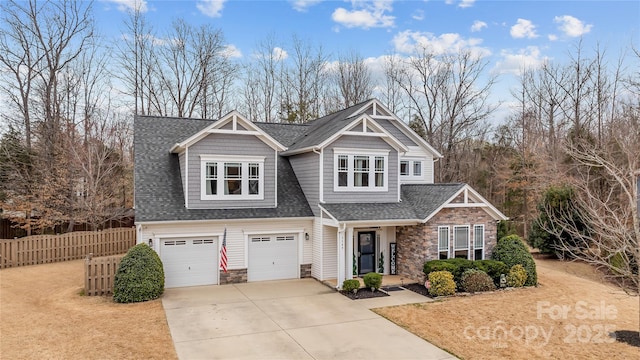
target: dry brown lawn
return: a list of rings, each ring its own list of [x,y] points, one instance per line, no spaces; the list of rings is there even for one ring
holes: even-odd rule
[[[0,270],[0,359],[177,359],[163,309],[160,300],[134,304],[118,304],[113,302],[111,297],[89,297],[80,295],[83,287],[83,260],[13,268]]]
[[[640,359],[640,348],[614,341],[608,335],[609,331],[622,330],[638,331],[639,322],[639,296],[631,296],[602,280],[587,264],[562,262],[553,260],[536,260],[539,283],[538,288],[527,288],[466,296],[457,296],[430,303],[376,309],[376,312],[432,343],[462,358],[475,359],[507,358],[518,359],[589,359]]]

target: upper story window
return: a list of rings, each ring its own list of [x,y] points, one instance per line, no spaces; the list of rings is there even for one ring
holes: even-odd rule
[[[402,179],[410,180],[413,179],[418,180],[422,180],[423,176],[423,161],[419,159],[406,159],[400,161],[400,174]]]
[[[387,191],[388,187],[388,157],[389,151],[338,149],[334,149],[334,156],[335,171],[334,176],[334,191]]]
[[[202,175],[201,196],[201,200],[210,200],[255,199],[260,200],[264,198],[264,157],[224,156],[219,156],[201,155],[201,171]]]

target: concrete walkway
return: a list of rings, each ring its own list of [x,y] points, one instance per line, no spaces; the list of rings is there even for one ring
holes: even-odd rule
[[[388,297],[353,301],[312,279],[291,280],[171,289],[166,290],[162,300],[177,353],[181,360],[194,359],[456,359],[451,355],[368,310],[370,308],[408,302],[424,302],[430,299],[406,290],[393,292]]]

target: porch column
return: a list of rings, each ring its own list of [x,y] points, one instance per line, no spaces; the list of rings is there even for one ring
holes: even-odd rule
[[[354,241],[353,237],[354,233],[354,229],[351,227],[347,228],[346,245],[346,279],[353,279],[353,264],[354,246],[353,248]]]
[[[345,231],[344,227],[338,226],[337,247],[337,258],[338,256],[337,263],[338,263],[337,270],[337,282],[336,287],[340,289],[345,279]]]

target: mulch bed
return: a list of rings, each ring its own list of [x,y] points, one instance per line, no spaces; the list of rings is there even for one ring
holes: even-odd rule
[[[637,331],[619,330],[612,334],[615,337],[616,341],[628,344],[635,347],[640,347],[640,333]]]
[[[406,284],[401,286],[406,289],[417,293],[424,296],[431,297],[428,291],[423,284],[413,283],[411,284]]]
[[[388,294],[382,291],[375,291],[373,292],[369,289],[361,288],[355,294],[352,292],[340,291],[340,293],[349,298],[353,300],[373,298],[389,296]]]

